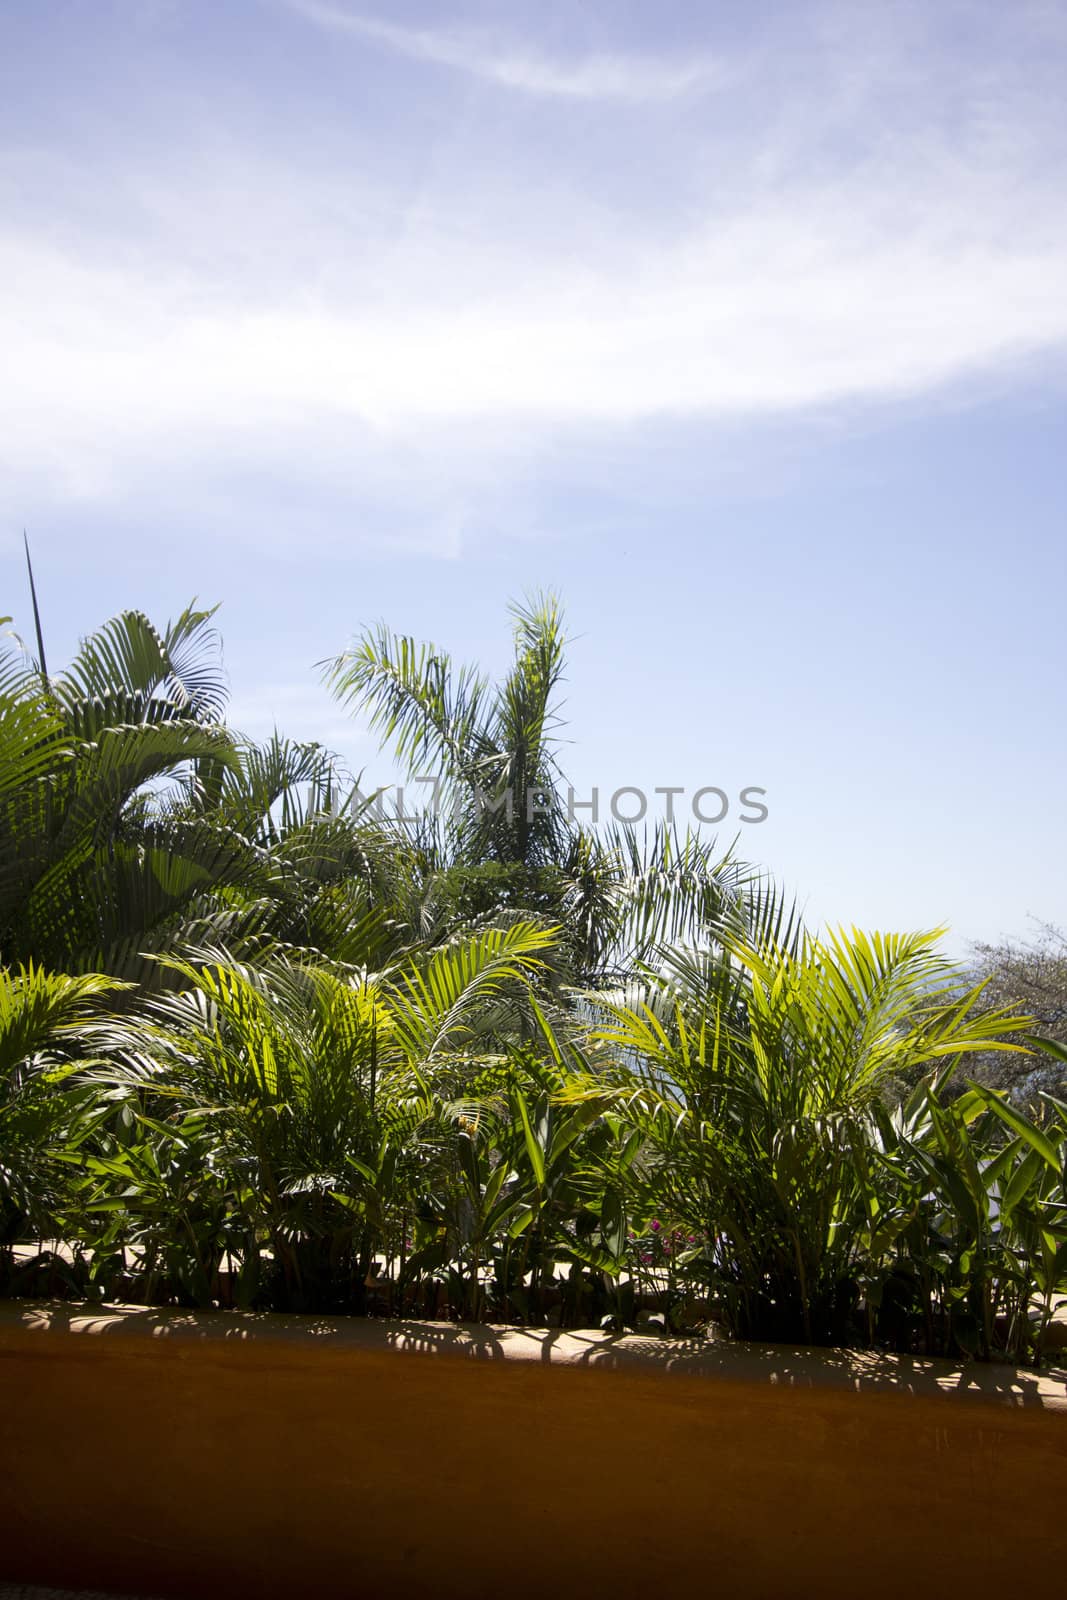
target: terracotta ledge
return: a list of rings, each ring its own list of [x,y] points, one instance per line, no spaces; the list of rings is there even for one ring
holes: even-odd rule
[[[1,1560],[9,1578],[184,1600],[289,1600],[304,1593],[322,1599],[544,1600],[545,1595],[613,1595],[618,1600],[713,1593],[727,1600],[942,1600],[946,1594],[1060,1594],[1067,1557],[1061,1493],[1067,1466],[1067,1370],[1043,1374],[844,1351],[470,1325],[24,1302],[0,1304],[0,1473],[6,1493]]]
[[[1067,1413],[1067,1367],[1036,1372],[998,1364],[966,1364],[861,1351],[603,1333],[599,1330],[558,1331],[487,1325],[235,1312],[195,1312],[138,1306],[80,1306],[65,1302],[0,1301],[0,1351],[23,1342],[22,1335],[56,1334],[233,1346],[235,1342],[288,1351],[325,1347],[373,1356],[399,1354],[719,1380],[762,1386],[946,1396]],[[59,1341],[48,1341],[40,1349],[58,1353]]]

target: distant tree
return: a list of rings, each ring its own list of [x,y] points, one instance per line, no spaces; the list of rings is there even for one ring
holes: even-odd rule
[[[1067,933],[1053,923],[1035,922],[1035,934],[1029,941],[1006,941],[996,944],[980,942],[972,946],[975,975],[986,982],[985,997],[993,1008],[1013,1007],[1035,1018],[1035,1036],[1067,1046]],[[1042,1091],[1063,1096],[1067,1090],[1067,1072],[1062,1061],[1043,1054],[1028,1057],[984,1055],[976,1059],[976,1076],[984,1081],[1009,1090],[1015,1100],[1032,1101]]]

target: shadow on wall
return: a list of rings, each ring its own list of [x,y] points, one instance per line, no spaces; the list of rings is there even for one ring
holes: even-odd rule
[[[605,1333],[600,1330],[549,1330],[485,1325],[359,1319],[261,1312],[188,1312],[166,1308],[80,1308],[67,1303],[23,1303],[0,1318],[28,1331],[61,1332],[108,1338],[274,1343],[296,1351],[303,1342],[372,1354],[390,1352],[482,1362],[516,1362],[620,1372],[662,1373],[804,1389],[829,1388],[866,1392],[968,1395],[1018,1406],[1067,1407],[1067,1369],[1035,1374],[1008,1366],[969,1364],[844,1349],[810,1349],[786,1345],[739,1344],[724,1340]]]

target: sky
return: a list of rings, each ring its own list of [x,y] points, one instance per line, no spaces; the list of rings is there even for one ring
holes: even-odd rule
[[[579,796],[646,789],[720,787],[732,802],[718,834],[796,891],[811,920],[890,929],[949,925],[951,950],[1067,921],[1065,698],[1067,383],[1067,7],[1055,0],[813,2],[373,0],[0,0],[0,610],[31,631],[21,532],[30,534],[51,666],[68,657],[81,635],[127,605],[165,621],[195,597],[218,603],[235,724],[254,736],[281,731],[330,744],[370,786],[393,775],[374,738],[325,694],[316,667],[379,618],[500,672],[510,656],[508,600],[547,587],[561,595],[572,633],[563,759]],[[737,797],[744,786],[765,788],[766,821],[743,824]]]

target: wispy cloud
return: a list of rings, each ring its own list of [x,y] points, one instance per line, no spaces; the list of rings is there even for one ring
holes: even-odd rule
[[[722,65],[706,57],[671,62],[644,55],[593,55],[575,60],[555,60],[524,47],[515,46],[470,29],[416,29],[312,0],[286,0],[289,8],[325,30],[351,35],[418,61],[463,72],[489,83],[529,94],[580,100],[634,102],[666,101],[712,87],[723,79]]]
[[[830,62],[814,46],[803,67],[772,49],[718,124],[715,100],[650,138],[646,118],[628,151],[666,181],[685,174],[670,196],[618,187],[616,118],[600,156],[559,162],[545,135],[500,153],[475,118],[444,151],[394,151],[351,174],[346,155],[295,146],[274,156],[207,125],[173,168],[158,153],[144,166],[124,145],[101,183],[87,158],[10,146],[0,166],[0,341],[5,363],[0,493],[14,511],[45,496],[117,503],[164,481],[225,506],[225,480],[260,481],[280,540],[290,529],[285,507],[321,496],[335,508],[359,498],[365,528],[456,554],[471,507],[578,430],[609,432],[665,418],[712,424],[929,394],[1067,347],[1067,202],[1060,179],[1066,131],[1054,92],[1034,94],[1035,75],[996,60],[950,96],[909,47],[905,60],[837,36]],[[372,123],[352,135],[357,148],[375,137]]]
[[[659,414],[771,412],[851,398],[912,393],[1067,339],[1061,267],[1067,256],[1067,216],[1005,238],[999,220],[966,215],[976,200],[927,193],[926,217],[898,209],[886,228],[850,192],[790,193],[657,246],[632,244],[626,260],[571,269],[550,251],[533,277],[516,254],[513,292],[502,286],[490,300],[464,287],[482,281],[478,241],[426,231],[409,235],[399,261],[395,246],[375,245],[402,285],[400,293],[381,289],[373,306],[354,298],[279,295],[248,305],[237,284],[204,278],[191,287],[183,272],[88,265],[36,236],[0,235],[0,271],[9,292],[0,319],[10,392],[21,397],[5,441],[30,459],[50,435],[58,455],[68,455],[79,434],[131,446],[150,435],[227,428],[246,434],[329,416],[388,431],[481,420],[631,422]]]

